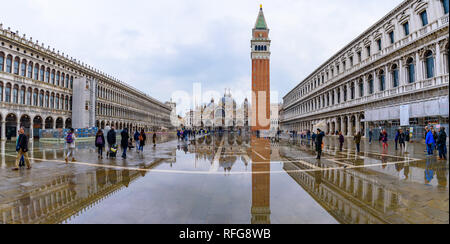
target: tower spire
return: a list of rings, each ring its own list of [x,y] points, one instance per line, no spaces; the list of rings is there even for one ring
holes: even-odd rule
[[[255,24],[255,29],[263,30],[267,30],[268,29],[267,26],[263,11],[262,7],[262,3],[260,6],[260,9],[257,20]]]

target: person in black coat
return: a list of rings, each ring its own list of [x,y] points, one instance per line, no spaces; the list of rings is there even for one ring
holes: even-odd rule
[[[317,154],[317,159],[321,159],[322,147],[323,139],[325,135],[324,132],[319,129],[317,129],[317,134],[315,139],[315,143]]]
[[[439,154],[439,159],[442,160],[447,160],[447,148],[446,143],[447,139],[447,135],[444,127],[441,127],[438,135],[437,142]]]
[[[96,135],[95,144],[95,145],[98,149],[98,157],[102,159],[103,159],[103,149],[105,146],[105,140],[104,135],[102,130],[99,130]]]
[[[111,151],[111,147],[116,144],[116,134],[114,126],[112,126],[110,131],[108,132],[107,137],[108,146],[107,157],[109,156],[109,152]]]
[[[25,135],[23,127],[21,127],[19,131],[19,135],[18,142],[16,149],[18,153],[16,158],[15,167],[13,170],[19,170],[19,166],[20,160],[22,157],[23,156],[25,160],[26,166],[27,164],[27,169],[31,169],[30,160],[29,162],[28,153],[28,137]]]
[[[121,146],[123,151],[122,156],[122,158],[126,159],[126,154],[128,146],[128,142],[129,138],[128,129],[126,128],[122,130],[121,135]]]

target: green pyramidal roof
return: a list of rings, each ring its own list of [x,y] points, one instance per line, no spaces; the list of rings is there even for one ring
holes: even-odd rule
[[[259,12],[259,13],[256,24],[255,25],[255,29],[260,29],[264,30],[268,29],[267,26],[263,12],[262,7]]]

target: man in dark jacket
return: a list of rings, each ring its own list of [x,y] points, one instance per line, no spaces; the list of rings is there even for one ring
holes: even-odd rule
[[[447,160],[447,155],[446,157],[447,151],[446,145],[447,135],[444,127],[441,127],[439,133],[437,140],[438,149],[439,153],[439,159],[442,160]]]
[[[21,127],[19,131],[19,135],[17,148],[16,148],[18,153],[16,159],[15,165],[16,167],[12,169],[15,170],[19,170],[19,163],[22,156],[24,157],[26,165],[27,165],[27,169],[31,169],[30,160],[29,162],[28,153],[28,137],[25,135],[23,126]]]
[[[114,126],[111,126],[111,130],[108,132],[107,137],[108,146],[107,157],[109,157],[109,154],[111,150],[111,147],[116,144],[116,134]]]
[[[128,140],[129,138],[128,129],[126,128],[122,130],[121,135],[121,146],[123,151],[122,156],[123,159],[126,159],[126,154],[128,146]]]
[[[315,142],[317,154],[317,159],[321,159],[322,147],[323,139],[325,135],[320,129],[317,129],[317,134],[315,138]]]
[[[341,153],[343,150],[343,146],[345,139],[341,131],[337,134],[339,134],[339,149]]]
[[[137,129],[136,130],[133,137],[134,137],[134,140],[136,144],[136,151],[139,151],[139,136],[140,134]]]
[[[354,136],[355,146],[356,144],[357,153],[361,152],[360,151],[361,135],[361,133],[359,132]]]

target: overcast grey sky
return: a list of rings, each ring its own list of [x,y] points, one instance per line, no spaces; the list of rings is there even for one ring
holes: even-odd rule
[[[125,82],[162,101],[169,100],[173,90],[184,90],[191,93],[193,82],[201,82],[203,90],[215,90],[223,94],[225,88],[250,90],[251,81],[250,47],[251,32],[257,17],[260,2],[262,3],[272,42],[271,75],[271,89],[279,92],[280,99],[316,68],[399,4],[402,0],[243,0],[177,0],[153,1],[145,0],[16,0],[12,1],[0,0],[0,22],[9,27],[48,45],[120,79]]]

